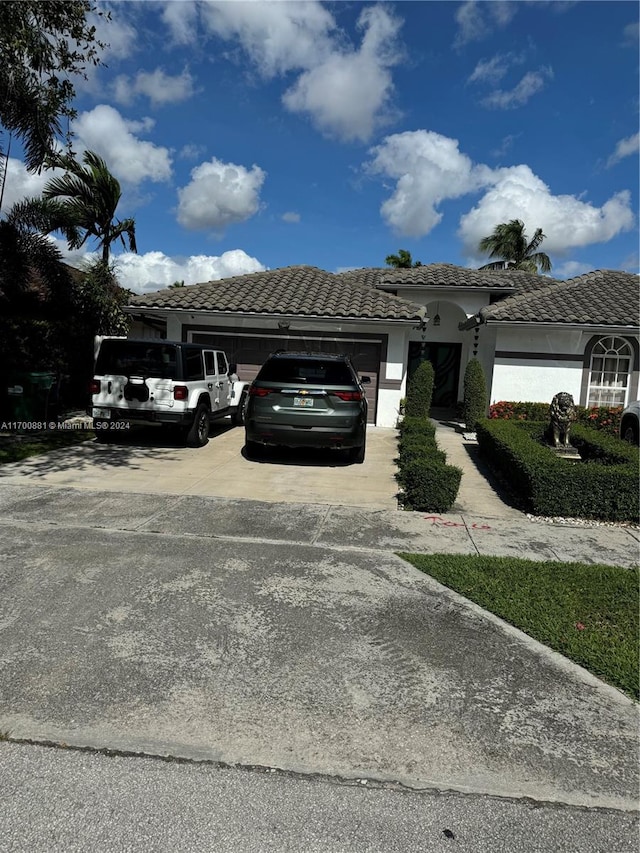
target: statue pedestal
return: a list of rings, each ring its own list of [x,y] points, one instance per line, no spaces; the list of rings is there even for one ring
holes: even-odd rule
[[[572,446],[558,446],[560,447],[551,446],[550,449],[557,457],[566,459],[572,461],[581,461],[580,455],[577,449]]]

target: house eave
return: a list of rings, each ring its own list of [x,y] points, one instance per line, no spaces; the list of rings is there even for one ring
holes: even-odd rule
[[[235,318],[239,317],[272,320],[288,320],[300,322],[315,322],[336,323],[414,325],[424,319],[426,313],[417,313],[414,317],[406,318],[363,317],[351,316],[291,314],[291,313],[241,312],[216,311],[208,309],[147,306],[126,305],[122,309],[129,314],[149,314],[155,316],[165,316],[172,313],[183,315],[204,315],[217,318]]]

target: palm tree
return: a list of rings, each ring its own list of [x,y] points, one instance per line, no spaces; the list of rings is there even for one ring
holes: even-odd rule
[[[409,268],[422,266],[421,261],[412,262],[411,252],[400,248],[397,255],[390,255],[386,257],[385,262],[388,265],[397,268]]]
[[[542,229],[538,228],[530,242],[524,231],[525,225],[521,220],[515,219],[506,223],[498,224],[491,235],[482,239],[479,244],[479,251],[489,254],[491,258],[500,257],[503,261],[493,262],[485,265],[480,269],[518,269],[537,273],[539,269],[543,272],[549,272],[551,268],[551,262],[547,254],[536,251],[545,238]]]
[[[57,167],[65,169],[64,175],[54,177],[48,181],[43,190],[44,203],[34,200],[34,215],[40,212],[40,226],[44,227],[44,217],[48,211],[50,215],[49,223],[44,229],[49,233],[59,229],[64,235],[71,250],[81,248],[90,236],[95,238],[101,248],[103,263],[108,264],[112,242],[118,239],[133,252],[137,252],[134,219],[130,218],[120,221],[114,216],[122,194],[119,181],[111,174],[105,161],[93,151],[85,151],[82,158],[84,165],[79,164],[71,155],[54,155],[48,162],[49,167]]]

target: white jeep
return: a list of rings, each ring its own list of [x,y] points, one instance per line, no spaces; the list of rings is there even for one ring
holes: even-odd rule
[[[207,444],[211,421],[230,415],[234,425],[242,425],[248,383],[239,382],[234,365],[230,366],[224,352],[203,345],[162,340],[137,340],[118,337],[96,338],[97,351],[93,379],[91,385],[93,423],[99,441],[111,441],[131,426],[163,426],[181,430],[188,445],[198,447]]]

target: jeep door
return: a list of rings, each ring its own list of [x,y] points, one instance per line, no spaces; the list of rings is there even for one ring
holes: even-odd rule
[[[204,350],[205,380],[210,397],[211,403],[211,411],[214,412],[224,409],[228,406],[229,385],[228,375],[220,373],[220,366],[217,352],[213,350]]]

